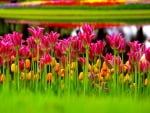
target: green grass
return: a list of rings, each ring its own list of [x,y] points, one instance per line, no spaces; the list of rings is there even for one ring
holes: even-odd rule
[[[0,107],[0,112],[3,113],[28,113],[28,112],[33,113],[45,113],[43,112],[50,113],[48,112],[55,113],[102,113],[149,113],[150,109],[149,107],[150,103],[150,98],[136,99],[129,97],[110,97],[106,96],[98,97],[92,97],[78,96],[80,97],[74,96],[62,96],[64,97],[58,96],[58,97],[47,94],[42,94],[36,93],[36,94],[29,92],[26,91],[26,92],[17,93],[11,92],[4,93],[4,92],[0,94],[0,102],[1,100]]]

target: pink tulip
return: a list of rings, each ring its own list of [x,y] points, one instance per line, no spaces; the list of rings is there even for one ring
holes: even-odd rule
[[[59,33],[55,32],[51,31],[53,32],[51,32],[48,34],[47,35],[47,36],[52,47],[53,48],[56,42],[57,42],[60,35]]]
[[[40,44],[40,48],[43,52],[47,52],[47,54],[50,50],[50,44],[49,40],[47,36],[42,36]]]
[[[149,68],[149,63],[146,61],[140,61],[140,68],[141,72],[148,72]]]
[[[57,42],[55,46],[55,53],[56,57],[60,58],[64,55],[63,51],[64,49],[62,43],[58,42]]]
[[[32,36],[29,37],[29,39],[28,37],[26,41],[29,48],[34,56],[36,56],[37,50],[37,45],[34,40]]]
[[[29,55],[30,51],[29,46],[24,45],[20,47],[22,48],[19,49],[19,56],[23,58],[25,58],[29,57]]]
[[[51,58],[50,54],[45,54],[47,55],[43,55],[41,58],[41,63],[44,64],[50,64],[52,61],[52,56]]]
[[[130,51],[135,51],[133,52],[138,51],[139,51],[141,46],[141,44],[137,41],[133,41],[135,42],[129,42],[129,44],[128,44],[130,48]]]
[[[29,32],[32,34],[33,38],[34,39],[36,44],[39,44],[41,39],[43,35],[44,28],[39,27],[35,28],[34,27],[30,27],[29,29],[28,27]]]
[[[124,51],[125,47],[126,41],[123,37],[122,39],[122,34],[120,33],[116,35],[115,34],[109,35],[106,36],[106,39],[110,45],[112,49],[119,51],[117,52]],[[122,49],[123,49],[123,50],[122,51]]]
[[[22,34],[19,33],[14,31],[12,35],[11,36],[12,42],[14,47],[15,47],[19,48],[22,44],[23,42],[22,38]]]
[[[106,44],[106,43],[101,41],[97,41],[96,46],[96,55],[99,55],[97,56],[102,55],[104,48]]]
[[[121,38],[119,43],[118,50],[121,54],[122,53],[126,51],[126,39],[125,38]]]
[[[136,63],[138,63],[140,61],[141,57],[141,53],[137,51],[138,52],[134,51],[136,52],[133,51],[131,51],[127,53],[128,57],[129,57],[129,61],[131,64]]]
[[[91,43],[89,49],[89,59],[92,60],[94,59],[94,56],[96,56],[96,44],[95,43]]]
[[[12,52],[12,44],[8,42],[6,42],[2,40],[0,42],[0,53],[1,57],[2,57],[8,60]]]
[[[82,28],[82,32],[81,30],[78,34],[80,41],[81,39],[84,46],[87,45],[89,46],[93,38],[96,36],[93,32],[93,28],[88,24],[84,24],[81,28]]]
[[[114,57],[113,56],[111,53],[106,53],[106,55],[104,56],[102,56],[106,63],[107,63],[112,60],[113,60]]]
[[[148,48],[147,48],[145,52],[145,56],[146,60],[150,62],[150,47]]]

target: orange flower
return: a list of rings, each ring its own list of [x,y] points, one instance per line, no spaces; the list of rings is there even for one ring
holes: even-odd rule
[[[33,59],[35,63],[37,61],[37,57],[35,57]]]
[[[29,59],[26,59],[25,62],[25,67],[28,69],[30,69],[31,65],[31,63]]]
[[[52,80],[52,73],[48,73],[46,77],[47,82],[51,82]]]
[[[60,69],[60,65],[61,64],[57,63],[55,65],[55,72],[58,73]]]
[[[63,79],[65,76],[65,69],[61,69],[59,73],[59,74]]]
[[[1,76],[0,74],[0,83],[3,82],[4,82],[5,78],[6,77],[2,74]]]
[[[92,68],[90,64],[88,64],[88,72],[91,72],[92,70]]]

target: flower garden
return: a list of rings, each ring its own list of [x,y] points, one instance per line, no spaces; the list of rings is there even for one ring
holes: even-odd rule
[[[125,62],[123,57],[126,50],[126,40],[121,33],[116,35],[112,34],[111,36],[107,35],[106,37],[106,41],[99,40],[95,42],[93,42],[95,35],[93,32],[93,28],[89,24],[85,24],[80,27],[82,28],[78,35],[70,38],[60,40],[59,37],[61,35],[56,32],[45,33],[44,28],[38,27],[34,28],[34,27],[27,28],[31,34],[26,40],[22,40],[22,34],[14,31],[12,34],[6,34],[1,37],[0,44],[0,50],[1,72],[0,78],[1,86],[1,91],[12,92],[25,92],[45,94],[53,95],[58,96],[78,96],[85,97],[90,96],[107,97],[105,98],[118,96],[125,97],[134,98],[149,97],[150,89],[149,79],[150,73],[150,48],[145,48],[145,45],[138,43],[138,41],[131,42],[127,43],[131,50],[127,53],[129,59]],[[108,53],[105,48],[109,44],[113,51],[113,53]]]
[[[28,112],[34,113],[47,112],[54,112],[58,113],[62,112],[67,113],[73,112],[92,113],[109,113],[113,112],[120,113],[134,113],[132,112],[141,113],[149,113],[150,97],[150,47],[146,49],[146,45],[137,41],[127,42],[126,39],[122,33],[108,35],[102,40],[97,40],[94,30],[98,25],[94,25],[90,23],[83,22],[78,24],[75,22],[73,27],[80,25],[80,29],[76,36],[70,36],[63,39],[60,38],[61,34],[54,31],[46,32],[45,28],[40,26],[28,27],[29,36],[23,41],[23,34],[14,30],[12,33],[7,33],[0,37],[0,112],[12,113],[21,112],[25,113]],[[5,8],[0,10],[0,17],[11,19],[14,15],[14,19],[19,20],[21,17],[21,13],[14,9]],[[144,10],[146,15],[138,18],[143,18],[149,19],[149,11]],[[26,7],[24,10],[22,17],[27,19]],[[44,7],[41,11],[43,14],[47,14]],[[54,14],[56,12],[50,12],[50,14]],[[119,12],[115,12],[118,17]],[[9,15],[10,11],[12,10],[12,14]],[[69,14],[67,11],[62,13]],[[40,14],[40,11],[34,14]],[[33,13],[29,11],[29,15]],[[39,18],[37,20],[40,24]],[[135,9],[132,13],[136,12]],[[127,13],[123,11],[125,15]],[[58,16],[57,14],[52,16]],[[60,25],[66,25],[65,23]],[[34,8],[30,10],[35,10]],[[98,15],[98,10],[96,10]]]

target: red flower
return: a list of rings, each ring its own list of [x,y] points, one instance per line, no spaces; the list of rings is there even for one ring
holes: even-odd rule
[[[43,55],[41,59],[41,63],[44,64],[50,64],[52,61],[52,56],[51,58],[50,54],[45,54],[47,55]]]
[[[24,60],[20,60],[19,63],[19,67],[21,71],[23,71],[25,66],[24,67],[25,63]]]
[[[78,58],[79,63],[84,64],[85,64],[86,60],[85,58],[81,57]]]

